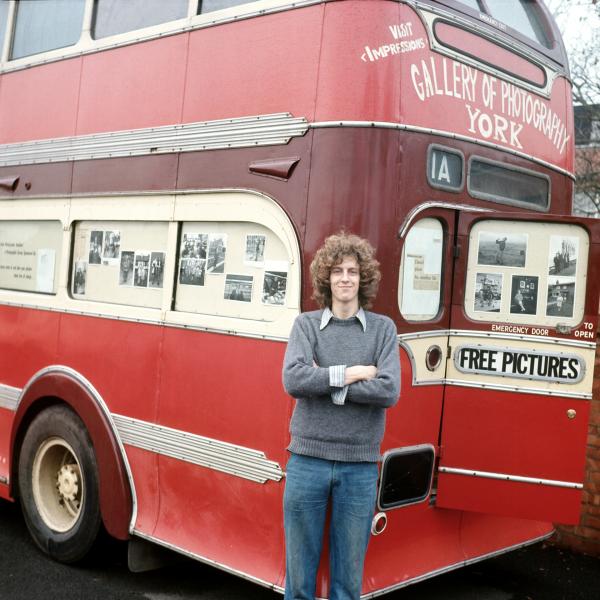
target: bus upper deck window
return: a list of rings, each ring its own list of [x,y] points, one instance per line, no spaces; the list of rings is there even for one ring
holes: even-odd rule
[[[211,12],[236,6],[238,5],[250,3],[253,0],[200,0],[198,8],[198,14]]]
[[[474,197],[491,201],[545,211],[549,209],[550,191],[550,181],[548,177],[533,171],[522,169],[474,157],[470,159],[467,183],[469,193]]]
[[[7,23],[8,9],[9,3],[4,1],[0,3],[0,49],[3,48],[6,31]]]
[[[477,0],[459,0],[457,1],[477,11],[481,10],[481,8]]]
[[[530,0],[504,0],[500,2],[488,2],[489,12],[493,17],[527,37],[547,47],[551,47],[539,15],[536,11],[535,3]]]
[[[11,58],[16,59],[46,51],[73,45],[78,42],[81,34],[85,4],[85,0],[46,0],[42,2],[34,0],[22,0],[16,4],[16,18]]]
[[[438,314],[440,309],[443,249],[443,229],[439,220],[431,218],[424,218],[416,223],[407,234],[403,248],[398,291],[398,300],[402,316],[408,321],[426,321],[435,318]]]
[[[131,31],[186,17],[188,6],[188,0],[126,0],[96,0],[94,17],[93,36],[96,39]]]

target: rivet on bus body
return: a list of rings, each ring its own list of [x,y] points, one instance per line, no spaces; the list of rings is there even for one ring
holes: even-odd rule
[[[569,419],[574,419],[576,416],[576,410],[574,409],[568,409],[567,411],[567,415]]]

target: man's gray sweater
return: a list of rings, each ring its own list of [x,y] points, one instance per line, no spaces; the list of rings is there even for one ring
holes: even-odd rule
[[[331,460],[354,462],[377,462],[380,456],[380,446],[385,426],[385,410],[397,402],[400,389],[400,367],[396,327],[389,317],[365,311],[366,327],[355,317],[347,319],[331,318],[326,326],[321,329],[323,310],[300,314],[294,323],[285,355],[283,370],[283,381],[286,391],[297,400],[290,427],[291,441],[288,450],[295,453]],[[344,405],[338,405],[333,402],[332,393],[340,388],[332,387],[329,367],[337,365],[351,366],[360,365],[373,365],[377,367],[377,375],[373,379],[359,381],[349,385]]]

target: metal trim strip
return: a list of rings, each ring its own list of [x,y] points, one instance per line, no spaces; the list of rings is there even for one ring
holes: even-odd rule
[[[524,387],[516,385],[515,386],[496,384],[490,384],[465,380],[453,379],[447,379],[443,382],[447,385],[467,387],[472,388],[476,388],[484,390],[490,390],[516,392],[527,394],[533,394],[566,398],[585,400],[592,400],[592,393],[582,393],[563,391],[564,390],[555,391],[543,388],[536,388]]]
[[[0,166],[14,166],[18,165],[135,156],[269,145],[287,144],[292,137],[303,136],[309,128],[305,118],[295,118],[289,112],[264,115],[128,130],[0,145]]]
[[[277,462],[268,460],[262,451],[257,450],[190,433],[180,430],[120,415],[114,414],[113,418],[123,443],[158,454],[260,483],[265,483],[269,480],[280,481],[283,477],[283,471]]]
[[[0,384],[0,407],[11,411],[16,412],[18,405],[22,389],[2,384]]]
[[[439,466],[438,470],[442,473],[452,474],[498,480],[541,485],[555,487],[574,489],[583,489],[583,483],[570,482],[566,481],[554,480],[513,475],[498,473]]]

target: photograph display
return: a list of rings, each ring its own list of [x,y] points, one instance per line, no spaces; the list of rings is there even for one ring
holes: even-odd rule
[[[102,260],[104,231],[91,231],[90,236],[89,259],[89,264],[101,264]]]
[[[163,288],[164,272],[165,256],[165,252],[151,252],[150,261],[150,268],[148,286],[152,288]]]
[[[283,261],[267,261],[265,264],[265,271],[263,283],[263,287],[261,299],[263,304],[281,306],[285,304],[288,274],[289,267],[287,262]]]
[[[548,273],[551,276],[575,276],[577,267],[577,259],[579,252],[579,240],[577,237],[563,236],[550,236],[549,250]]]
[[[482,232],[479,234],[478,247],[478,265],[487,265],[511,267],[524,267],[526,263],[528,236],[525,234],[518,234],[487,232]]]
[[[246,238],[244,258],[244,264],[251,266],[261,267],[264,266],[266,240],[266,236],[261,234],[247,234]]]
[[[474,304],[474,311],[483,312],[499,312],[502,304],[502,293],[503,275],[498,273],[476,273],[475,297]]]
[[[134,287],[148,287],[150,252],[138,251],[135,253],[134,276]]]
[[[548,283],[546,311],[546,316],[555,316],[572,317],[574,309],[575,291],[576,286],[574,277],[561,277],[551,276]]]
[[[121,254],[120,266],[119,271],[119,285],[126,286],[133,286],[134,270],[134,257],[135,253],[132,251],[123,251]]]
[[[250,303],[252,298],[253,276],[232,274],[228,274],[226,277],[224,293],[224,299]]]
[[[120,238],[121,236],[119,231],[111,231],[104,231],[104,241],[102,258],[106,260],[118,259],[120,255]]]
[[[208,247],[207,270],[208,273],[220,274],[224,273],[226,252],[227,248],[227,234],[217,233],[219,234],[208,234]]]
[[[181,246],[181,251],[180,255],[182,259],[206,259],[207,255],[208,234],[194,233],[184,233],[183,236]]]
[[[538,287],[539,278],[536,276],[512,275],[510,314],[520,314],[531,315],[536,314],[537,309]]]
[[[185,258],[180,261],[179,282],[180,284],[187,285],[204,286],[205,276],[205,271],[206,259],[196,258]]]
[[[87,262],[83,261],[76,261],[74,269],[73,286],[73,293],[79,295],[84,295],[86,290],[87,270]]]

